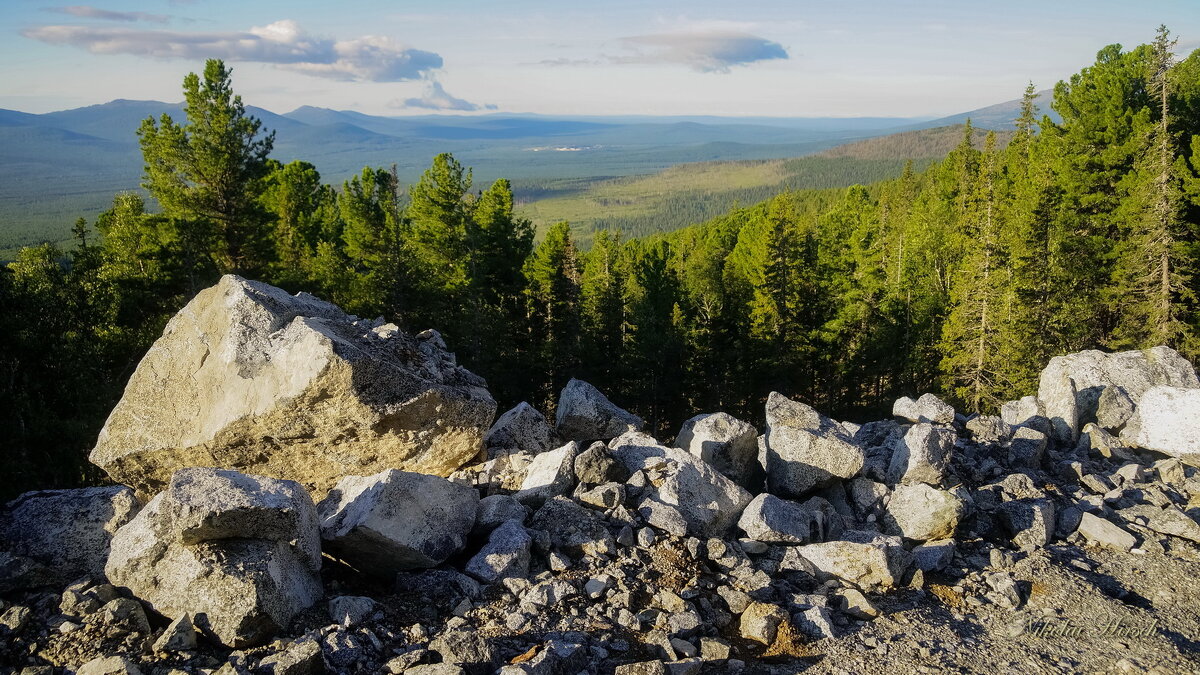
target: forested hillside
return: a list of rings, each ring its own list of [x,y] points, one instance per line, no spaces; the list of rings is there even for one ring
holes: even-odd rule
[[[1007,147],[993,133],[976,149],[970,125],[948,157],[924,170],[910,166],[899,178],[846,189],[785,192],[696,226],[639,239],[602,229],[583,253],[566,221],[550,227],[535,247],[532,224],[516,213],[508,180],[476,187],[469,169],[441,154],[402,200],[398,177],[388,168],[369,168],[337,187],[325,185],[312,165],[271,161],[272,138],[231,93],[228,71],[216,60],[184,81],[189,124],[150,119],[137,131],[148,170],[143,182],[162,208],[151,215],[137,195],[121,194],[95,223],[77,223],[77,248],[68,253],[50,245],[25,249],[0,278],[0,423],[7,431],[13,489],[84,482],[84,456],[131,370],[172,312],[223,272],[235,272],[326,298],[362,316],[384,315],[411,330],[437,327],[464,364],[486,377],[502,409],[524,399],[545,408],[569,377],[584,378],[648,420],[651,432],[663,434],[697,411],[718,409],[756,420],[768,391],[776,390],[848,419],[874,413],[901,394],[940,391],[963,410],[991,410],[996,402],[1032,392],[1037,369],[1052,355],[1089,348],[1127,348],[1167,344],[1197,358],[1196,249],[1200,199],[1200,50],[1175,64],[1165,28],[1152,45],[1101,49],[1095,63],[1055,87],[1053,105],[1060,123],[1035,111],[1032,85]]]

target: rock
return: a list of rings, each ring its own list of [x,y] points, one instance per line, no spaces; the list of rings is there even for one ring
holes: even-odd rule
[[[1200,544],[1200,524],[1174,506],[1168,506],[1164,508],[1148,505],[1136,505],[1119,511],[1119,515],[1127,522],[1134,522],[1140,519],[1145,521],[1144,526],[1156,532],[1179,537]]]
[[[638,505],[637,510],[638,514],[647,524],[674,536],[680,537],[687,536],[689,529],[689,523],[679,508],[673,505],[666,504],[652,497],[646,497]]]
[[[577,490],[575,496],[578,501],[605,510],[612,509],[625,502],[626,494],[626,488],[622,483],[609,482],[588,490]]]
[[[102,578],[113,534],[135,516],[140,507],[131,489],[121,486],[27,492],[8,502],[0,513],[0,548],[13,556],[6,564],[0,564],[0,591],[14,590],[32,585],[64,585],[81,577]]]
[[[642,419],[618,407],[593,386],[581,380],[571,379],[561,392],[556,411],[556,426],[558,434],[564,439],[578,441],[610,440],[628,431],[639,431],[645,425]]]
[[[751,425],[723,412],[699,415],[684,422],[674,444],[711,465],[724,475],[742,487],[752,491],[760,489],[763,481],[763,470],[758,460],[758,431]]]
[[[1200,383],[1191,364],[1171,348],[1161,346],[1150,349],[1106,354],[1094,349],[1053,358],[1040,375],[1038,395],[1053,423],[1055,439],[1063,443],[1074,444],[1084,424],[1097,422],[1098,404],[1105,387],[1119,387],[1132,403],[1141,409],[1143,395],[1157,385],[1193,389],[1200,387]]]
[[[498,656],[488,640],[474,632],[457,630],[449,630],[429,643],[429,649],[440,654],[444,663],[462,666],[467,672],[491,672],[498,660]]]
[[[890,495],[890,490],[885,484],[861,477],[851,480],[846,483],[848,499],[857,519],[863,522],[872,522],[882,519],[884,512],[884,500]]]
[[[805,545],[796,548],[797,553],[811,564],[821,576],[838,578],[864,589],[879,588],[883,589],[899,586],[905,572],[912,566],[912,555],[904,550],[900,537],[889,537],[868,532],[847,531],[843,534],[844,540]]]
[[[459,666],[448,663],[438,663],[436,664],[423,664],[414,666],[403,671],[403,675],[462,675],[467,672]]]
[[[125,657],[113,655],[115,656],[99,657],[91,660],[81,666],[75,671],[75,675],[143,675],[141,671],[134,662]]]
[[[490,458],[516,451],[538,454],[561,445],[554,430],[544,415],[526,402],[521,402],[517,406],[502,414],[485,434],[484,443]]]
[[[105,604],[101,609],[101,620],[109,628],[143,635],[150,633],[150,625],[144,609],[139,601],[129,598],[116,598]]]
[[[1007,442],[1012,436],[1014,428],[998,416],[978,415],[971,418],[965,425],[973,440],[979,443],[986,443],[993,444]]]
[[[333,305],[303,293],[295,296],[265,284],[226,274],[217,285],[201,292],[173,318],[139,365],[101,432],[89,459],[116,480],[147,496],[161,490],[178,467],[215,466],[298,481],[321,495],[352,467],[359,474],[394,468],[446,476],[481,454],[483,435],[497,408],[482,379],[457,365],[433,330],[414,338],[398,331],[395,326],[354,319]]]
[[[519,502],[539,504],[554,496],[570,494],[575,482],[575,460],[580,450],[578,443],[573,441],[553,450],[537,455],[528,467],[525,478],[520,489],[514,496]]]
[[[931,541],[913,548],[912,552],[916,567],[924,572],[935,572],[943,569],[950,564],[956,551],[954,539]]]
[[[1025,396],[1018,400],[1004,403],[1001,407],[1001,417],[1004,422],[1012,427],[1025,427],[1040,431],[1044,434],[1049,435],[1053,432],[1053,425],[1047,416],[1045,407],[1037,396]]]
[[[114,535],[105,572],[114,585],[123,586],[169,619],[189,613],[196,625],[225,644],[237,648],[259,644],[290,622],[292,616],[321,597],[319,536],[316,511],[306,491],[296,482],[209,468],[191,468],[178,470],[165,489]]]
[[[612,457],[606,444],[602,442],[596,441],[576,456],[574,466],[576,479],[579,483],[595,485],[612,482],[623,483],[629,478],[629,472],[622,464]]]
[[[832,615],[828,607],[817,607],[810,608],[792,616],[794,627],[802,634],[812,639],[835,638]]]
[[[319,675],[325,672],[325,665],[320,644],[315,639],[305,638],[290,643],[281,651],[263,658],[254,672],[263,675]]]
[[[654,660],[618,665],[615,670],[613,675],[668,675],[668,667],[660,660]]]
[[[965,510],[963,501],[953,494],[922,483],[899,485],[893,493],[887,507],[885,521],[891,529],[910,540],[925,541],[952,537]]]
[[[373,599],[363,596],[338,596],[331,599],[328,604],[329,617],[335,623],[344,627],[351,627],[367,622],[377,612],[377,604]]]
[[[889,480],[893,483],[926,483],[936,485],[941,483],[950,460],[957,437],[952,429],[922,422],[914,425],[906,432],[901,441],[895,444],[888,471]]]
[[[576,503],[568,498],[559,496],[549,499],[533,516],[530,524],[532,528],[549,533],[552,547],[574,554],[591,555],[615,549],[615,542],[601,518],[595,512]]]
[[[197,646],[197,636],[189,613],[185,612],[173,620],[154,643],[153,648],[156,652],[173,652],[194,650]]]
[[[1127,531],[1112,523],[1089,512],[1083,512],[1077,532],[1090,543],[1122,551],[1128,551],[1137,544],[1137,539]]]
[[[1023,498],[1005,502],[997,507],[994,513],[1016,547],[1029,547],[1040,548],[1046,546],[1053,538],[1056,527],[1055,507],[1052,500],[1041,498]]]
[[[766,461],[767,487],[771,493],[785,497],[802,497],[811,491],[828,485],[836,480],[854,477],[863,467],[865,455],[844,428],[805,404],[793,401],[776,392],[771,392],[766,407]]]
[[[511,519],[493,530],[487,543],[476,555],[469,560],[464,569],[468,574],[485,583],[493,583],[502,579],[515,577],[523,578],[528,574],[531,557],[532,539],[520,522]]]
[[[346,476],[317,507],[321,523],[321,535],[330,550],[361,571],[380,576],[391,576],[399,571],[436,566],[462,549],[474,524],[479,498],[475,489],[455,484],[437,476],[395,470],[387,470],[371,476]]]
[[[767,493],[763,493],[754,498],[746,507],[738,522],[738,526],[751,538],[761,542],[795,544],[825,541],[827,528],[826,516],[820,509],[807,509],[793,502],[784,500]]]
[[[789,620],[789,616],[785,610],[775,605],[758,602],[753,602],[741,614],[739,629],[741,637],[767,645],[774,643],[780,624]]]
[[[839,591],[840,602],[838,607],[845,613],[854,618],[862,620],[869,620],[880,616],[880,610],[862,593],[858,590],[853,588],[847,588]]]
[[[1155,386],[1145,391],[1138,401],[1137,411],[1129,420],[1121,434],[1121,440],[1129,445],[1168,454],[1194,466],[1200,466],[1200,389],[1165,386]]]
[[[1134,413],[1136,407],[1133,401],[1123,388],[1116,386],[1104,386],[1097,401],[1096,418],[1096,423],[1107,431],[1114,433],[1119,432]]]
[[[652,476],[650,495],[653,499],[676,509],[686,522],[689,534],[700,537],[720,537],[735,524],[742,511],[751,500],[751,495],[744,489],[703,461],[680,449],[660,446],[652,437],[634,432],[625,434],[613,440],[610,445],[612,456],[631,473],[643,471]]]
[[[955,412],[952,406],[944,402],[932,393],[926,393],[915,401],[908,397],[903,397],[895,401],[893,408],[893,416],[914,423],[924,423],[942,425],[949,425],[953,423],[955,418]]]
[[[31,610],[27,607],[20,605],[15,605],[6,609],[0,616],[0,625],[13,634],[20,633],[28,625],[32,615]]]
[[[500,525],[508,521],[513,520],[523,524],[528,514],[525,506],[509,495],[493,495],[479,500],[474,526],[471,533],[475,536],[485,536]]]
[[[1018,427],[1009,442],[1008,457],[1009,466],[1018,467],[1036,468],[1041,466],[1048,443],[1047,435],[1038,430],[1027,427]]]

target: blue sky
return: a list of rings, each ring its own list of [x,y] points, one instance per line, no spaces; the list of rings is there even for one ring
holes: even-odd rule
[[[98,4],[72,5],[36,0],[0,0],[0,107],[41,112],[98,103],[117,98],[179,101],[183,75],[202,68],[205,57],[223,58],[234,67],[234,87],[248,103],[283,113],[304,104],[388,115],[502,111],[553,114],[645,114],[767,116],[941,116],[1018,97],[1029,80],[1044,89],[1090,63],[1101,46],[1115,42],[1128,46],[1150,41],[1158,24],[1167,23],[1187,52],[1200,46],[1200,0],[1006,0],[1002,2],[893,0],[741,2],[701,0],[563,2],[559,1],[371,0],[310,3],[297,0],[97,0]]]

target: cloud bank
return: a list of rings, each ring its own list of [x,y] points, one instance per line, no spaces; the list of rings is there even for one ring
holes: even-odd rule
[[[124,12],[107,10],[89,6],[74,5],[74,6],[45,7],[45,11],[65,14],[77,17],[110,21],[127,22],[136,22],[140,21],[163,24],[170,22],[170,16],[154,14],[143,12]]]
[[[706,72],[728,73],[732,67],[749,65],[755,62],[790,58],[787,52],[780,44],[747,33],[721,30],[647,35],[625,38],[621,41],[626,47],[638,52],[634,55],[611,57],[614,61],[624,63],[671,63],[685,65],[697,71]]]
[[[418,98],[411,98],[392,102],[391,106],[399,108],[415,108],[444,111],[468,111],[495,110],[498,106],[477,104],[452,96],[447,92],[438,81],[430,81],[423,95]]]
[[[419,79],[443,65],[442,57],[436,53],[404,47],[388,37],[373,36],[337,41],[310,36],[293,20],[283,20],[261,27],[254,27],[244,32],[183,32],[100,26],[53,25],[32,27],[21,31],[22,36],[50,44],[75,46],[96,54],[125,54],[165,59],[196,59],[218,58],[230,61],[271,63],[283,68],[314,76],[346,81],[394,82]]]

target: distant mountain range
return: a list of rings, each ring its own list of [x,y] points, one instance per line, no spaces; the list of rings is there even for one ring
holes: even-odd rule
[[[501,176],[512,179],[519,194],[535,194],[546,181],[607,178],[652,173],[680,163],[726,160],[774,159],[809,155],[844,143],[914,129],[944,126],[970,117],[981,128],[1010,128],[1020,102],[1013,101],[938,120],[899,118],[756,118],[623,116],[619,117],[515,115],[385,117],[306,106],[284,114],[248,106],[248,111],[277,133],[273,156],[284,163],[299,158],[316,164],[326,182],[338,183],[368,166],[396,166],[403,183],[413,183],[438,152],[452,152],[464,165],[472,166],[479,187]],[[92,218],[109,205],[115,192],[138,189],[142,165],[135,132],[144,119],[165,114],[183,120],[182,103],[117,100],[103,104],[43,114],[0,109],[0,252],[40,241],[64,241],[75,218]]]

